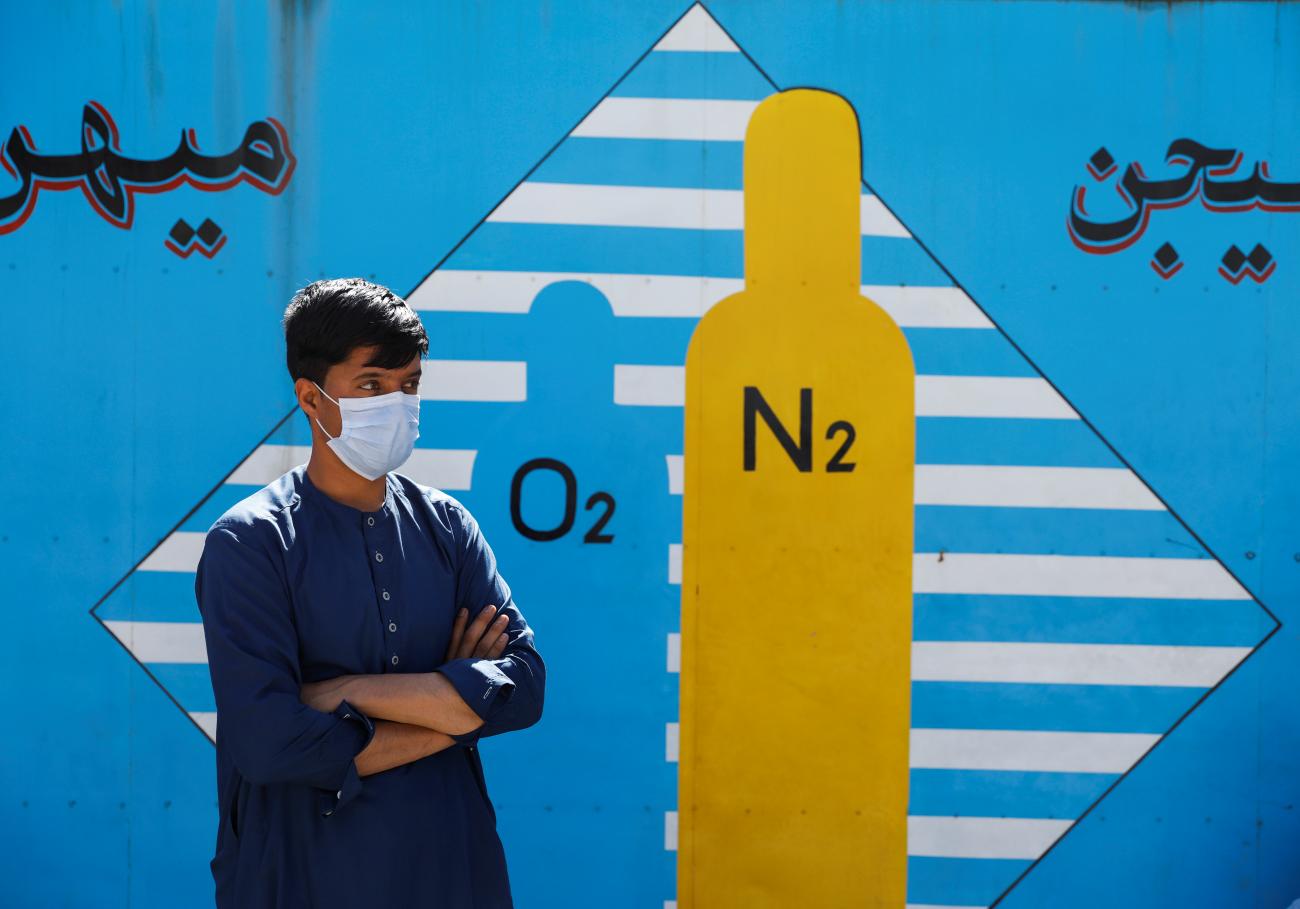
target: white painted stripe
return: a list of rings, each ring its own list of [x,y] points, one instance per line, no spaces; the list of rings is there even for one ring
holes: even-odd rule
[[[549,284],[565,281],[576,281],[593,285],[607,298],[616,316],[698,317],[726,296],[743,290],[743,279],[574,272],[483,271],[440,269],[431,274],[408,298],[408,303],[416,310],[527,313],[536,295]]]
[[[528,181],[519,185],[487,218],[491,222],[612,227],[740,231],[744,229],[743,191],[739,190],[560,183]],[[863,235],[902,238],[911,236],[874,194],[860,197],[860,230]]]
[[[614,402],[621,405],[677,407],[683,406],[685,395],[685,366],[638,365],[614,364]]]
[[[916,416],[921,417],[955,417],[1077,419],[1078,415],[1070,406],[1044,379],[1033,377],[1002,377],[918,375],[916,379]]]
[[[993,324],[979,308],[960,288],[943,286],[915,286],[863,285],[860,289],[862,294],[883,308],[900,327],[931,328],[959,328],[989,330],[994,328]]]
[[[438,269],[407,298],[413,308],[423,311],[450,311],[527,313],[535,296],[548,285],[566,280],[592,284],[608,299],[615,316],[664,317],[700,317],[721,299],[743,290],[744,280],[729,278],[571,272],[486,271]],[[992,329],[993,325],[966,295],[957,287],[862,285],[862,294],[882,306],[901,327]]]
[[[679,757],[680,737],[680,724],[675,722],[666,723],[665,740],[665,759],[667,762],[674,763],[678,762]]]
[[[423,400],[436,401],[497,402],[519,402],[527,400],[526,361],[456,360],[426,359],[422,361],[421,396]]]
[[[1161,737],[1155,734],[1021,731],[1015,730],[914,729],[910,733],[910,767],[925,769],[997,770],[1051,772],[1124,773]]]
[[[1252,598],[1217,561],[1210,559],[1177,559],[1128,557],[949,553],[915,553],[913,563],[913,593],[933,594],[1051,596],[1245,600]],[[680,583],[681,544],[670,545],[670,583]]]
[[[859,227],[861,235],[874,237],[911,238],[910,234],[876,195],[865,194],[860,196],[859,215]]]
[[[683,495],[684,482],[683,455],[666,455],[669,495]]]
[[[665,811],[664,836],[664,847],[666,851],[676,851],[678,847],[678,812],[674,811]]]
[[[1164,510],[1164,506],[1132,472],[1124,468],[1080,468],[918,464],[915,468],[915,504],[920,505],[1102,509]],[[682,495],[684,486],[683,455],[666,455],[670,495]]]
[[[1072,820],[1059,819],[984,817],[909,816],[907,822],[907,854],[911,856],[980,859],[1036,859],[1071,826]]]
[[[654,47],[654,51],[685,51],[738,52],[738,48],[702,6],[695,4]]]
[[[1209,599],[1244,600],[1252,598],[1217,561],[1210,559],[1186,559],[1131,557],[952,553],[915,553],[913,564],[913,588],[915,593],[1147,598],[1156,599]]]
[[[204,731],[207,735],[215,741],[217,724],[217,712],[189,711],[188,714]]]
[[[1157,686],[1207,688],[1215,685],[1252,650],[1248,647],[1236,647],[979,642],[940,642],[918,641],[912,644],[912,680],[919,681],[1094,685]]]
[[[472,471],[477,452],[473,450],[443,449],[421,449],[417,448],[408,460],[395,471],[423,484],[445,490],[467,490],[471,488]],[[310,457],[311,446],[285,445],[268,443],[260,446],[242,462],[225,482],[231,484],[262,486],[268,485],[292,468],[306,463]]]
[[[672,673],[679,673],[681,665],[681,634],[676,632],[667,634],[667,672]]]
[[[915,470],[915,504],[920,505],[976,506],[1038,508],[1119,509],[1154,511],[1164,511],[1164,506],[1141,480],[1127,468],[1102,468],[917,464]]]
[[[158,547],[149,554],[137,569],[140,571],[179,572],[195,572],[200,558],[206,536],[206,532],[177,531],[165,538]]]
[[[1077,415],[1045,380],[1034,378],[944,376],[918,375],[916,379],[916,416],[1065,419],[1076,419]],[[615,403],[636,406],[683,406],[685,394],[685,366],[615,364]]]
[[[176,663],[195,664],[208,662],[202,624],[198,622],[156,622],[117,620],[108,620],[103,623],[130,651],[140,661],[146,663]]]
[[[311,453],[311,445],[262,444],[241,462],[226,480],[226,484],[238,484],[262,487],[269,484],[293,468],[307,463]]]
[[[632,98],[626,97],[605,97],[569,135],[578,137],[595,138],[692,140],[713,141],[743,141],[750,117],[759,102],[745,100]]]
[[[564,184],[529,181],[521,184],[493,211],[488,220],[494,222],[622,227],[715,230],[743,230],[742,192],[734,190],[716,190],[697,188],[672,188],[579,184]]]
[[[682,544],[678,543],[669,545],[668,556],[668,582],[671,584],[680,585],[682,576]]]
[[[448,449],[416,448],[410,457],[396,472],[407,476],[418,483],[441,490],[465,491],[472,489],[472,477],[477,451],[473,449]]]

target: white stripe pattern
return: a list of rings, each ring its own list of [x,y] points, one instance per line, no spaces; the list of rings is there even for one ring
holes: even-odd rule
[[[574,137],[591,138],[687,140],[709,141],[743,141],[748,122],[759,102],[749,100],[677,99],[606,97],[569,134]]]
[[[1055,819],[985,817],[909,816],[907,820],[907,855],[912,856],[951,858],[1001,859],[1036,859],[1071,826],[1072,820]]]
[[[1124,773],[1161,738],[1157,734],[958,729],[912,729],[910,736],[910,767],[921,769],[986,770],[1076,773]]]
[[[1058,419],[1077,419],[1077,414],[1051,386],[1042,378],[917,375],[915,387],[916,417],[968,417]],[[615,364],[615,404],[636,406],[683,407],[685,394],[685,366]]]
[[[143,561],[138,567],[138,571],[181,572],[192,572],[196,571],[206,537],[205,532],[177,531],[165,537],[162,541]]]
[[[916,464],[914,504],[921,505],[1164,511],[1164,506],[1136,475],[1125,468],[1098,468]],[[680,455],[665,455],[670,495],[682,495],[684,486],[684,457]]]
[[[420,483],[440,489],[461,491],[470,489],[477,450],[417,448],[398,471]],[[225,482],[259,487],[268,485],[289,470],[308,461],[311,449],[307,446],[267,443],[259,447],[235,469]],[[159,568],[160,562],[152,566],[142,566],[143,570],[194,570],[184,567]],[[193,566],[197,567],[197,553],[193,560]]]
[[[1051,596],[1113,598],[1249,600],[1251,596],[1216,560],[1170,558],[917,552],[913,558],[913,593],[925,594]],[[680,584],[682,544],[669,545],[669,583]]]
[[[1159,740],[1160,735],[1131,733],[1051,732],[1008,730],[912,728],[910,732],[910,767],[915,769],[994,770],[1041,772],[1122,773]]]
[[[528,180],[515,188],[486,219],[492,222],[548,225],[740,231],[745,228],[742,190],[561,183]],[[875,195],[865,194],[860,197],[860,232],[866,236],[909,238],[909,234]]]
[[[682,544],[679,543],[669,544],[668,555],[668,583],[674,585],[680,585],[682,576]]]
[[[1013,642],[982,642],[914,641],[911,650],[911,677],[913,681],[1187,687],[1210,688],[1251,652],[1249,647],[1241,647]],[[680,633],[668,634],[668,672],[680,672]]]
[[[1070,827],[1071,820],[1020,818],[909,816],[907,820],[907,852],[908,856],[959,858],[1014,859],[1035,859]],[[678,812],[665,812],[665,850],[676,851],[678,842]]]
[[[1078,415],[1045,379],[1034,377],[1006,377],[918,375],[916,379],[916,417],[1078,419]]]
[[[521,402],[527,399],[527,361],[451,360],[427,359],[422,361],[422,375],[420,389],[422,399],[432,401],[496,402]]]
[[[550,284],[567,281],[586,283],[596,287],[609,301],[615,316],[699,318],[721,299],[745,289],[742,279],[711,277],[573,272],[504,271],[461,270],[445,268],[434,271],[408,298],[409,305],[421,311],[487,312],[527,314],[536,295]],[[881,306],[902,327],[993,329],[992,323],[959,287],[920,286],[862,285],[861,293]]]
[[[922,505],[1100,509],[1163,511],[1165,506],[1136,475],[1126,468],[1102,468],[917,464],[915,468],[915,504]]]
[[[939,642],[917,641],[912,644],[911,678],[915,681],[1185,687],[1210,688],[1251,652],[1249,647],[997,642]]]
[[[208,711],[187,711],[188,715],[200,726],[207,735],[215,741],[217,725],[217,716],[216,712]]]
[[[1213,559],[956,553],[914,553],[913,588],[915,593],[1001,595],[1247,600],[1251,595],[1237,583],[1221,564]]]
[[[653,48],[654,51],[733,52],[739,52],[737,47],[705,9],[697,4],[692,6],[688,11]]]
[[[202,624],[197,622],[168,622],[105,620],[104,624],[114,636],[118,638],[139,661],[147,663],[176,663],[193,664],[208,663]]]

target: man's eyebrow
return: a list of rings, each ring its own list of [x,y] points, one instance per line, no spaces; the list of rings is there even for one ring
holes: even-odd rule
[[[382,377],[386,370],[371,368],[367,368],[356,374],[353,379],[358,379],[374,377]],[[408,378],[422,375],[422,367],[418,366],[406,374]]]

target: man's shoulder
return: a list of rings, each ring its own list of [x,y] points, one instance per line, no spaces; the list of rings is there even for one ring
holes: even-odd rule
[[[443,508],[464,508],[463,504],[455,497],[440,488],[420,482],[406,474],[391,470],[390,475],[404,493],[408,499],[422,498],[431,504]]]
[[[459,525],[474,520],[468,508],[457,498],[444,490],[418,481],[408,475],[392,471],[390,475],[407,500],[415,504],[423,502],[434,514],[445,521],[449,520]]]
[[[301,475],[306,465],[300,465],[291,469],[261,488],[239,500],[225,510],[210,526],[206,534],[210,537],[215,531],[224,530],[240,537],[255,539],[262,534],[275,531],[300,497]]]

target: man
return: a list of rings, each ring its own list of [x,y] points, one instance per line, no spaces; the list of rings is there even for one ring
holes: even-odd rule
[[[407,461],[419,432],[419,380],[429,340],[417,315],[391,290],[358,279],[316,281],[295,294],[284,315],[288,369],[313,435],[310,459],[228,510],[208,530],[195,584],[217,707],[216,751],[220,821],[212,866],[218,907],[428,907],[432,909],[495,909],[512,906],[506,866],[476,744],[479,738],[530,726],[542,713],[545,670],[528,627],[474,518],[457,499],[393,471]]]

